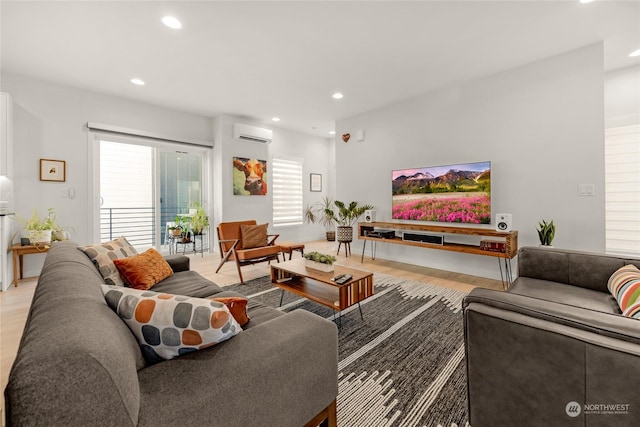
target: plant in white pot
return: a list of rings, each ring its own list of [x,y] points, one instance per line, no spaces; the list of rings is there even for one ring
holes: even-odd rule
[[[325,209],[325,215],[337,223],[337,238],[338,242],[347,243],[353,241],[353,226],[364,213],[366,210],[373,209],[373,206],[369,205],[358,206],[358,202],[354,201],[350,202],[348,206],[342,201],[337,200],[333,202],[337,209],[337,213],[333,210],[329,208]]]
[[[32,215],[29,219],[21,220],[23,227],[23,237],[27,237],[32,245],[39,245],[50,244],[52,240],[63,240],[64,230],[56,224],[56,214],[54,208],[49,208],[47,211],[47,216],[42,219],[41,220],[36,209],[35,208]]]
[[[326,254],[318,253],[320,252],[309,252],[304,254],[305,262],[305,267],[327,272],[332,272],[334,269],[333,263],[336,261],[336,257]]]

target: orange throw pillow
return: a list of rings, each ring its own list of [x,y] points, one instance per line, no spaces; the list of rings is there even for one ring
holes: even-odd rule
[[[267,245],[267,231],[268,223],[264,224],[258,225],[249,225],[241,224],[241,230],[242,248],[247,249],[259,247],[263,247]]]
[[[220,297],[218,298],[211,298],[212,300],[220,302],[226,305],[229,310],[236,321],[242,326],[249,322],[250,319],[247,314],[246,309],[248,301],[246,298],[236,297]]]
[[[156,284],[165,279],[173,275],[173,270],[159,252],[152,248],[141,254],[130,257],[112,260],[127,286],[142,290],[148,290]]]

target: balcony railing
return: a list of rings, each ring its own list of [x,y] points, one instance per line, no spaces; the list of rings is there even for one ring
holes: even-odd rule
[[[157,246],[155,238],[156,234],[155,211],[155,207],[135,207],[131,208],[100,208],[100,227],[101,241],[104,242],[112,240],[120,236],[125,236],[130,243],[134,246]],[[160,216],[160,242],[166,244],[165,234],[167,222],[172,222],[178,214],[182,215],[187,213],[188,209],[173,207],[163,207]]]

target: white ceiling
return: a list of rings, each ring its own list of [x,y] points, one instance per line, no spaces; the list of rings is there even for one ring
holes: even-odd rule
[[[583,5],[576,0],[532,1],[301,1],[192,1],[157,2],[153,1],[46,1],[42,2],[2,0],[1,5],[1,65],[3,70],[213,117],[222,113],[242,115],[270,125],[274,115],[282,119],[278,126],[327,137],[336,120],[355,115],[461,81],[476,78],[598,42],[604,41],[605,71],[640,63],[640,58],[628,58],[630,52],[640,48],[640,1],[597,1]],[[160,23],[164,15],[173,15],[182,21],[183,29],[173,31]],[[147,81],[144,87],[133,86],[129,80],[135,76]],[[346,97],[339,101],[330,98],[334,91],[342,91]]]

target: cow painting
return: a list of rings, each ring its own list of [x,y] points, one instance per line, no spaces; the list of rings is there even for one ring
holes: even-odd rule
[[[234,195],[267,195],[267,161],[263,160],[245,158],[233,157],[234,177]]]

